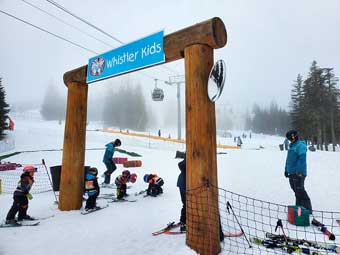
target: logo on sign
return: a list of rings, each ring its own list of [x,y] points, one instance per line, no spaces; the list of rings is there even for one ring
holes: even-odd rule
[[[101,57],[94,59],[90,64],[90,72],[92,76],[100,76],[102,73],[105,67],[105,59]]]

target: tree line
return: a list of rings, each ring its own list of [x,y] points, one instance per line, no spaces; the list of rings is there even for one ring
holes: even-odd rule
[[[8,114],[10,110],[9,106],[10,105],[6,103],[6,98],[5,100],[6,94],[2,84],[2,77],[0,77],[0,140],[2,140],[5,136],[5,130],[7,130],[9,129],[8,120]]]
[[[298,74],[296,79],[293,83],[291,93],[289,111],[279,108],[275,102],[271,103],[270,108],[262,108],[255,104],[252,111],[252,115],[248,114],[246,118],[246,128],[258,133],[275,134],[284,135],[288,129],[295,129],[299,131],[301,138],[306,140],[312,144],[316,144],[322,151],[324,145],[326,150],[331,142],[335,151],[335,145],[340,141],[340,90],[336,87],[339,80],[335,75],[333,68],[323,68],[318,66],[316,61],[313,61],[306,78],[304,80],[301,74]]]

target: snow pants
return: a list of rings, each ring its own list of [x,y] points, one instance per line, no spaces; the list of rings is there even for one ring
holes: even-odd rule
[[[311,201],[304,187],[305,176],[299,176],[295,174],[291,174],[290,176],[289,174],[289,181],[291,189],[294,191],[296,199],[296,205],[298,206],[302,206],[310,211],[311,214],[312,212],[312,208]]]
[[[105,177],[104,182],[105,184],[109,184],[110,183],[111,175],[117,168],[115,164],[111,161],[112,162],[108,162],[104,163],[106,167],[107,170],[104,173]]]
[[[27,215],[28,203],[28,199],[25,194],[22,194],[18,195],[14,194],[13,198],[14,200],[13,204],[9,211],[7,215],[6,220],[11,220],[15,219],[15,215],[19,212],[18,217],[18,221],[22,221],[25,217]]]

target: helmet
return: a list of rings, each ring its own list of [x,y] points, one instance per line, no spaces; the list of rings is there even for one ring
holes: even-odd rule
[[[91,175],[97,176],[98,172],[98,169],[94,167],[91,167],[88,171],[88,173],[93,174]]]
[[[130,179],[129,177],[130,182],[135,183],[137,179],[137,174],[136,173],[132,173],[130,176]]]
[[[26,165],[23,169],[23,172],[37,172],[37,168],[33,166],[29,165],[27,167]]]
[[[116,139],[114,142],[114,145],[118,147],[121,146],[121,140],[120,139]]]
[[[148,182],[148,177],[149,179],[150,174],[145,174],[143,178],[144,182]]]
[[[128,170],[124,170],[122,173],[122,175],[127,176],[129,177],[130,175],[130,171]]]
[[[290,141],[299,139],[298,138],[298,132],[295,130],[290,130],[286,133],[286,138]]]

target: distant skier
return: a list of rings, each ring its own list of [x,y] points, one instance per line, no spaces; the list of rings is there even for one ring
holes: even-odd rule
[[[85,175],[85,193],[87,193],[88,197],[88,198],[86,202],[85,210],[95,209],[96,207],[96,200],[100,192],[100,189],[98,184],[97,177],[98,172],[97,168],[93,167],[91,167],[87,172]]]
[[[26,166],[23,168],[23,172],[20,177],[20,180],[16,189],[14,192],[13,197],[14,201],[12,206],[9,211],[6,218],[6,224],[20,225],[23,220],[36,220],[27,214],[27,211],[29,202],[33,197],[29,192],[34,182],[34,173],[37,172],[37,168],[33,166]],[[18,212],[18,218],[19,219],[15,220],[15,216]]]
[[[243,144],[240,136],[238,136],[237,139],[237,146],[239,147],[243,146],[241,145]]]
[[[289,178],[290,187],[294,191],[296,199],[296,205],[302,206],[309,210],[312,214],[312,208],[311,201],[305,189],[304,184],[305,179],[307,175],[307,171],[306,156],[307,148],[305,142],[299,139],[297,130],[291,130],[286,133],[286,138],[290,141],[290,145],[287,154],[286,162],[285,167],[285,174],[284,172],[285,177]]]
[[[135,183],[137,179],[137,174],[133,173],[131,174],[129,170],[124,170],[120,176],[116,177],[115,182],[117,189],[117,199],[122,199],[127,196],[129,195],[126,193],[127,185],[128,182]]]
[[[120,139],[116,139],[116,140],[109,143],[105,145],[106,147],[105,154],[104,152],[103,162],[105,165],[107,170],[103,173],[104,181],[103,186],[105,186],[109,184],[110,183],[111,175],[116,169],[117,168],[115,164],[112,160],[114,152],[115,152],[115,148],[121,146],[121,142]]]
[[[147,195],[155,197],[163,193],[163,191],[162,187],[164,184],[164,180],[156,174],[145,174],[143,178],[144,182],[148,183],[149,184],[147,190]]]

